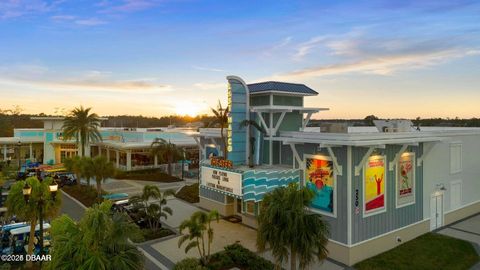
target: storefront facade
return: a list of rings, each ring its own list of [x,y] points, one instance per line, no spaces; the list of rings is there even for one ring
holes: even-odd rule
[[[238,215],[247,226],[256,227],[256,220],[263,196],[273,189],[295,182],[312,189],[316,194],[311,206],[311,211],[320,214],[330,225],[329,249],[331,258],[350,265],[385,251],[425,233],[480,211],[480,195],[472,190],[480,190],[480,170],[478,165],[480,158],[473,154],[480,149],[480,129],[437,130],[388,132],[349,132],[339,133],[306,131],[306,126],[312,114],[325,109],[303,107],[303,98],[317,93],[303,85],[271,82],[246,85],[239,77],[227,77],[229,84],[229,103],[233,106],[229,121],[227,148],[236,154],[227,157],[231,162],[219,161],[215,156],[223,156],[219,129],[202,129],[195,135],[200,147],[201,165],[200,206],[209,209],[216,209],[224,216]],[[265,129],[264,133],[235,124],[246,120],[254,120]],[[242,87],[248,102],[235,103],[235,97],[245,98],[237,93]],[[237,106],[247,106],[245,110]],[[466,157],[470,166],[466,167]]]
[[[150,131],[145,129],[125,128],[104,128],[100,128],[101,141],[90,144],[85,147],[85,156],[91,156],[104,155],[121,170],[135,170],[159,167],[162,162],[150,154],[151,144],[154,139],[161,138],[174,144],[178,147],[184,149],[188,156],[195,160],[198,156],[198,148],[194,139],[186,134],[192,131],[183,129],[164,129],[160,131]],[[64,140],[62,131],[63,117],[36,117],[32,119],[44,122],[44,128],[36,129],[14,129],[14,137],[0,138],[0,149],[1,151],[0,160],[8,161],[14,164],[29,162],[39,162],[45,164],[55,164],[62,163],[66,158],[70,158],[78,155],[81,151],[80,146],[73,140]]]

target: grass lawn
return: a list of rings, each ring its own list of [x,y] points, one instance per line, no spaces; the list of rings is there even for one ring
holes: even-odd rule
[[[139,180],[158,182],[166,182],[166,183],[182,181],[180,178],[163,173],[160,169],[145,169],[147,170],[128,171],[130,172],[119,171],[115,176],[116,179]]]
[[[392,270],[430,269],[434,270],[439,269],[444,269],[459,270],[468,269],[479,261],[479,257],[474,248],[469,242],[434,233],[428,233],[413,240],[403,244],[393,249],[358,263],[353,267],[359,270],[379,269]]]
[[[176,197],[191,203],[198,203],[199,201],[199,186],[197,182],[196,184],[194,184],[182,187],[175,195],[175,197]]]

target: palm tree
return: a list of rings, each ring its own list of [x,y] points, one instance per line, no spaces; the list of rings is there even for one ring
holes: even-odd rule
[[[293,183],[285,187],[280,187],[265,195],[263,199],[260,213],[258,217],[257,246],[258,250],[262,252],[265,251],[268,245],[278,265],[282,264],[290,256],[291,269],[295,270],[298,256],[300,269],[304,269],[316,258],[322,260],[326,258],[328,253],[326,247],[328,240],[329,230],[327,225],[319,215],[309,212],[307,209],[315,195],[312,190],[304,187],[299,187],[297,184]]]
[[[162,193],[157,186],[145,185],[141,195],[134,196],[128,201],[132,202],[134,209],[142,216],[147,220],[149,228],[156,231],[161,227],[161,218],[167,219],[168,218],[167,214],[171,215],[174,213],[170,207],[166,206],[167,202],[167,196],[172,196],[175,194],[173,190],[167,190]],[[156,201],[148,202],[152,199]]]
[[[139,228],[129,220],[128,216],[124,213],[115,212],[111,211],[112,202],[106,201],[87,209],[81,220],[77,223],[68,216],[64,215],[52,221],[51,233],[53,245],[52,252],[52,260],[48,265],[48,269],[64,269],[68,270],[81,269],[117,269],[122,270],[143,269],[144,265],[144,258],[142,254],[128,239],[140,233]]]
[[[34,241],[35,237],[35,228],[40,217],[39,204],[40,200],[43,199],[43,219],[52,218],[56,216],[61,206],[61,196],[56,196],[54,201],[48,187],[53,181],[51,177],[46,178],[41,182],[35,177],[30,177],[25,180],[16,182],[10,189],[6,202],[9,215],[16,215],[17,217],[30,223],[30,234],[29,239],[31,239],[28,244],[28,254],[33,254]],[[24,200],[23,190],[26,183],[32,188],[28,203]]]
[[[66,170],[74,173],[77,180],[77,185],[80,185],[80,180],[82,176],[83,172],[82,165],[82,161],[80,157],[78,156],[73,156],[75,157],[65,159],[64,161],[64,165]]]
[[[88,187],[89,185],[90,187],[90,180],[95,177],[93,169],[94,164],[93,163],[93,159],[89,157],[82,157],[80,163],[81,161],[81,173],[82,177],[86,179]]]
[[[228,158],[227,138],[224,135],[223,129],[227,128],[228,124],[229,107],[223,108],[221,103],[222,102],[218,101],[217,109],[211,108],[212,113],[214,114],[214,118],[210,125],[214,125],[215,124],[220,126],[220,134],[223,145],[223,154],[225,159],[229,159]]]
[[[240,127],[253,127],[259,132],[262,134],[266,134],[266,132],[264,128],[255,121],[253,120],[244,120],[240,123]],[[255,151],[255,136],[250,136],[249,139],[250,144],[249,163],[249,167],[253,168],[254,166],[253,162],[253,158]]]
[[[208,213],[202,211],[198,211],[192,214],[193,215],[189,219],[182,222],[179,228],[181,234],[184,230],[188,230],[188,233],[184,235],[179,239],[178,245],[179,249],[185,241],[189,240],[189,242],[185,248],[185,253],[188,253],[189,250],[196,247],[199,253],[201,262],[205,266],[209,263],[210,257],[211,245],[213,241],[213,230],[211,227],[211,222],[215,220],[219,223],[219,213],[215,210],[213,210]],[[205,249],[207,245],[207,251]]]
[[[156,138],[151,144],[151,153],[153,156],[157,156],[161,157],[162,160],[168,164],[167,170],[169,175],[172,175],[172,171],[171,164],[178,159],[181,155],[181,150],[174,144],[161,138]]]
[[[81,157],[85,156],[85,146],[92,142],[101,141],[102,139],[99,129],[101,125],[101,121],[99,117],[96,113],[90,113],[91,108],[83,108],[83,105],[78,108],[73,109],[65,119],[62,127],[63,133],[63,140],[67,140],[75,138],[77,145],[80,143],[81,149]]]
[[[102,183],[103,182],[108,178],[113,177],[115,174],[115,168],[112,162],[108,161],[105,156],[98,156],[94,158],[93,159],[91,165],[92,174],[96,177],[95,178],[97,189],[97,193],[99,198],[101,197],[102,191],[101,187]]]

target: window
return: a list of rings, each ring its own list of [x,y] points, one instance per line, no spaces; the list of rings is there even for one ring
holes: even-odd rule
[[[450,173],[453,174],[458,173],[462,171],[462,144],[460,143],[452,143],[450,146]]]
[[[245,207],[244,212],[248,214],[255,215],[255,202],[253,201],[249,201],[245,202]]]
[[[452,210],[460,208],[462,205],[462,180],[456,180],[450,182],[450,210]]]

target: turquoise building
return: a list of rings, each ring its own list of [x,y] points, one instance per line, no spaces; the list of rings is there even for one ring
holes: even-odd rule
[[[105,155],[118,169],[127,171],[163,167],[162,162],[150,154],[151,144],[157,137],[175,144],[186,151],[194,163],[198,154],[198,148],[196,142],[189,134],[195,130],[190,129],[174,128],[124,128],[100,127],[100,133],[103,140],[86,145],[85,152],[87,156]],[[67,158],[79,155],[80,151],[79,147],[74,140],[64,140],[62,130],[64,117],[33,117],[34,120],[42,121],[44,124],[43,128],[36,128],[14,129],[14,137],[6,137],[0,138],[0,161],[9,161],[14,164],[29,162],[38,162],[42,164],[60,164]]]

